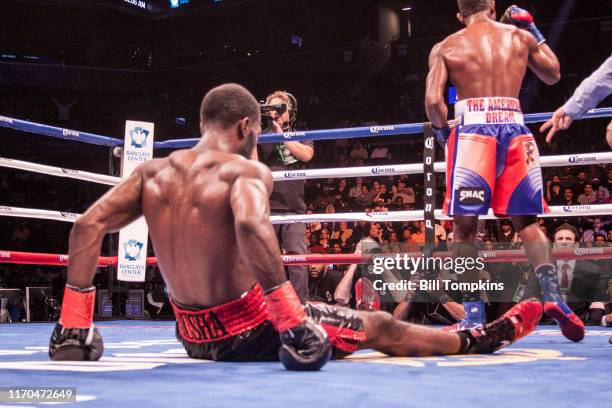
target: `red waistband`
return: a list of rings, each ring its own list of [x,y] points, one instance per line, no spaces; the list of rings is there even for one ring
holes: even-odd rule
[[[179,333],[184,340],[196,343],[206,343],[226,339],[252,329],[260,325],[268,319],[269,313],[264,298],[263,290],[257,283],[253,288],[238,299],[214,307],[198,310],[189,310],[171,300],[178,326]]]

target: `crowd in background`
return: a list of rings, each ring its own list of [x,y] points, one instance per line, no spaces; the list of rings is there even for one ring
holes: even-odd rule
[[[365,25],[350,24],[357,33],[342,33],[342,39],[327,35],[318,46],[305,35],[305,48],[290,41],[292,33],[272,19],[273,29],[284,32],[282,37],[261,35],[263,45],[271,41],[270,48],[237,46],[210,37],[212,47],[200,44],[201,35],[184,36],[183,30],[159,30],[157,41],[149,41],[150,33],[125,16],[119,24],[115,13],[107,12],[101,20],[136,31],[133,36],[124,36],[122,29],[108,31],[101,22],[99,30],[89,30],[92,18],[77,21],[86,37],[77,39],[68,29],[77,17],[55,10],[39,10],[36,18],[53,22],[53,35],[36,37],[29,7],[0,17],[15,27],[4,28],[2,67],[14,66],[11,72],[36,72],[33,64],[50,65],[49,73],[76,64],[89,80],[61,87],[44,82],[22,85],[17,81],[3,87],[0,96],[0,115],[122,138],[126,119],[155,122],[155,140],[198,137],[198,107],[203,94],[214,85],[231,80],[244,84],[261,100],[274,89],[290,89],[299,102],[296,130],[323,129],[424,122],[425,118],[423,104],[428,51],[440,35],[456,30],[453,11],[443,22],[415,24],[413,37],[394,44],[375,43]],[[307,213],[376,212],[423,209],[423,176],[417,175],[308,180],[305,187]],[[558,46],[563,78],[555,87],[544,87],[528,74],[519,96],[524,112],[544,112],[561,105],[585,76],[601,63],[612,32],[604,19],[597,25],[586,19],[567,25]],[[107,190],[108,186],[10,169],[0,168],[0,205],[81,213]],[[389,253],[419,251],[425,239],[422,222],[334,222],[308,224],[305,238],[312,253],[354,253],[359,242],[365,239]],[[119,162],[107,148],[62,141],[0,127],[1,156],[71,169],[118,176]],[[314,157],[307,168],[326,168],[422,162],[423,135],[400,135],[316,142]],[[543,169],[545,199],[550,206],[584,205],[612,203],[612,167],[593,165]],[[1,217],[0,250],[57,253],[67,253],[70,223],[24,218]],[[578,120],[549,145],[531,124],[542,156],[608,151],[604,136],[608,120]],[[540,218],[541,229],[553,240],[555,230],[566,223],[576,228],[576,243],[582,247],[612,246],[612,216],[590,217]],[[51,286],[55,295],[60,297],[65,267],[0,264],[0,287],[24,288],[33,284]],[[359,272],[350,272],[347,265],[317,265],[310,268],[310,291],[313,298],[336,303],[335,290],[347,273],[355,273],[350,289],[353,293]],[[510,221],[502,220],[481,222],[477,243],[484,248],[516,248],[522,245]],[[149,82],[148,89],[103,91],[96,83],[95,76],[104,71],[91,67],[102,67],[109,72],[133,71],[163,79]],[[151,270],[146,284],[142,285],[155,304],[165,298],[159,271]],[[436,249],[448,249],[452,240],[452,222],[436,224]],[[610,284],[605,281],[612,268],[609,261],[597,261],[603,291],[610,301]],[[445,187],[444,174],[437,174],[436,208],[441,208]],[[431,302],[425,294],[425,316],[438,314],[440,302]],[[103,255],[113,254],[117,244],[108,236],[103,243]],[[149,70],[169,66],[186,67],[187,70],[169,71],[167,76]],[[204,26],[195,16],[188,24],[195,33]],[[332,20],[346,17],[347,9],[338,5],[338,15],[325,17]],[[400,301],[387,299],[383,304],[392,312]],[[95,280],[100,287],[109,286],[101,273]],[[442,150],[437,150],[437,161],[443,160]],[[523,263],[511,267],[528,271]],[[157,158],[170,152],[155,151]],[[355,292],[350,305],[356,307]],[[314,81],[311,73],[321,72]],[[247,56],[247,50],[260,53]],[[62,74],[52,77],[61,82]],[[66,70],[65,77],[76,73]],[[377,58],[386,55],[382,64]]]
[[[423,208],[423,190],[422,175],[401,175],[372,177],[315,179],[306,182],[305,193],[306,213],[365,212],[381,212],[407,210],[419,210]],[[419,252],[425,240],[423,222],[361,222],[329,222],[309,223],[305,231],[310,253],[341,254],[354,253],[359,242],[365,239],[373,242],[385,253]],[[105,186],[7,169],[0,174],[0,187],[4,195],[3,204],[20,207],[31,207],[80,213],[106,190]],[[417,139],[398,137],[343,140],[315,143],[315,167],[323,167],[327,163],[335,163],[338,167],[415,162],[421,157]],[[584,205],[612,203],[612,166],[592,165],[544,169],[545,199],[550,206]],[[0,249],[16,251],[66,253],[70,224],[52,221],[4,217],[0,237]],[[540,218],[539,222],[542,229],[552,241],[556,229],[563,224],[573,225],[577,230],[576,245],[582,247],[612,246],[612,216]],[[61,295],[65,268],[58,267],[0,264],[0,287],[50,286],[55,294]],[[309,290],[312,299],[336,303],[335,292],[349,266],[345,265],[314,265],[309,268]],[[512,224],[507,219],[481,222],[478,245],[483,249],[518,248],[522,245]],[[165,296],[159,273],[153,270],[148,275],[158,277],[157,282],[151,279],[141,287],[147,291],[149,308],[160,317],[170,317],[168,308],[159,315]],[[436,224],[435,242],[438,250],[450,249],[452,241],[452,221],[447,221]],[[600,269],[602,294],[610,300],[612,286],[611,261],[593,261]],[[438,175],[437,206],[441,207],[444,191],[444,175]],[[411,319],[421,322],[441,323],[427,318],[429,311],[419,313],[412,311]],[[390,297],[380,305],[392,313],[398,306],[397,300]],[[520,274],[527,276],[530,270],[526,264],[511,264]],[[113,251],[108,237],[104,242],[103,255]],[[357,278],[364,276],[358,272],[350,283],[354,297]],[[488,280],[495,279],[488,267],[482,272]],[[104,275],[100,274],[97,282],[102,288],[106,286]],[[435,310],[439,302],[424,302]],[[86,157],[73,160],[85,166]],[[357,298],[347,304],[357,308]]]

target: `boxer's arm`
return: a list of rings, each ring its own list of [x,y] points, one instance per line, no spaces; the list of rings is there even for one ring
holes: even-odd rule
[[[542,81],[548,85],[554,85],[561,79],[560,69],[560,64],[558,58],[552,50],[546,43],[538,44],[534,36],[528,32],[523,30],[517,30],[517,32],[522,38],[528,47],[529,53],[528,66]]]
[[[265,291],[280,285],[287,280],[281,258],[280,250],[275,232],[269,218],[270,214],[269,205],[269,194],[271,187],[271,177],[268,173],[270,180],[268,184],[254,175],[245,174],[236,178],[231,189],[230,202],[234,217],[234,227],[236,234],[239,251],[253,272],[257,280]]]
[[[123,181],[104,195],[97,201],[81,216],[76,220],[70,233],[69,242],[69,263],[67,275],[67,283],[75,287],[84,288],[91,286],[97,264],[102,242],[106,233],[117,231],[138,218],[141,214],[142,166],[135,170],[131,176]]]
[[[448,77],[448,73],[442,53],[442,45],[437,43],[433,48],[430,54],[429,61],[429,72],[427,77],[426,88],[425,104],[427,116],[434,127],[439,129],[447,126],[447,121],[448,109],[444,101],[444,91]]]

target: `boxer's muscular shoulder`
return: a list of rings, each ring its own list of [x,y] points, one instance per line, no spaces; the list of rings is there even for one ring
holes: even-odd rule
[[[156,158],[158,159],[152,159],[145,162],[141,164],[136,168],[134,172],[139,174],[145,179],[153,178],[157,173],[166,166],[167,159]]]
[[[268,167],[263,164],[252,160],[240,159],[224,163],[220,169],[219,174],[219,178],[225,181],[229,184],[234,184],[238,178],[250,178],[260,180],[264,183],[268,191],[271,191],[273,182],[271,173]]]

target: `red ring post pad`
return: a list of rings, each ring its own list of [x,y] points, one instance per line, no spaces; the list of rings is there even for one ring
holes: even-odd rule
[[[65,288],[61,314],[59,323],[66,328],[77,328],[88,329],[92,326],[95,301],[96,291],[95,286],[82,289],[67,284]]]
[[[288,280],[282,284],[268,291],[265,296],[266,303],[270,312],[270,316],[275,329],[281,333],[285,332],[303,323],[307,318],[306,313],[292,284]]]

